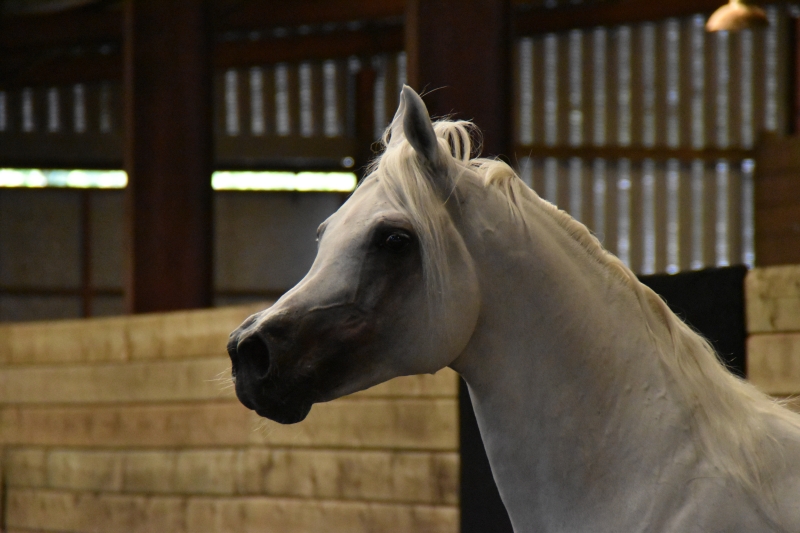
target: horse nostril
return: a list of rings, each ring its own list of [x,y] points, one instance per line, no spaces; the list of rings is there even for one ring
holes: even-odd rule
[[[268,372],[270,365],[269,349],[265,341],[258,334],[251,334],[238,342],[236,349],[237,357],[241,365],[251,368],[258,377],[264,377]]]

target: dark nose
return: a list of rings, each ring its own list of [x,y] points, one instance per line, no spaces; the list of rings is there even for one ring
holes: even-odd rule
[[[251,332],[238,339],[231,354],[232,361],[237,375],[246,374],[248,378],[255,379],[262,379],[268,374],[270,366],[270,355],[268,346],[266,342],[258,332]]]

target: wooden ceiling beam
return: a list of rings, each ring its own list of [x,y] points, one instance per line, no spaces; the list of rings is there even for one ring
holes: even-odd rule
[[[226,15],[221,15],[215,29],[220,31],[231,30],[258,30],[267,27],[295,27],[305,25],[316,25],[328,23],[342,23],[352,21],[364,21],[385,19],[404,16],[405,0],[308,0],[288,2],[284,0],[250,0],[240,8]]]
[[[353,21],[372,21],[402,17],[406,0],[308,0],[287,2],[283,0],[258,1],[252,0],[228,14],[220,13],[215,17],[214,32],[239,31],[253,31],[279,27],[296,27],[304,25],[319,25],[327,23],[343,23]],[[5,50],[62,46],[71,46],[111,41],[122,42],[122,12],[117,10],[99,11],[78,10],[51,15],[32,15],[0,16],[0,48]]]
[[[0,88],[8,88],[28,86],[48,86],[67,85],[75,83],[90,83],[111,80],[119,80],[122,76],[122,59],[119,51],[111,54],[72,55],[67,53],[48,53],[39,51],[34,53],[10,53],[0,57]]]
[[[308,60],[318,60],[381,53],[402,52],[404,39],[402,25],[379,28],[306,35],[294,37],[236,41],[226,41],[215,43],[213,50],[213,63],[216,68],[227,68]],[[58,52],[44,51],[16,51],[0,56],[0,87],[7,88],[27,86],[60,85],[83,82],[88,83],[105,80],[119,80],[122,76],[122,56],[117,48],[113,53],[103,55],[98,53],[78,55],[73,55],[65,51]]]
[[[62,46],[71,46],[109,41],[121,41],[123,17],[121,11],[90,11],[80,10],[50,15],[0,16],[0,48],[5,50]]]
[[[378,29],[367,29],[355,31],[347,31],[292,37],[268,39],[253,41],[240,41],[218,42],[214,49],[214,65],[218,68],[226,68],[307,60],[318,60],[370,54],[398,52],[403,51],[403,26],[391,26]]]

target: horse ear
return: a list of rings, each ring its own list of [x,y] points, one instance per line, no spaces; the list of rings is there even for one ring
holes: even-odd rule
[[[436,135],[426,107],[420,96],[410,86],[404,85],[401,94],[401,101],[398,113],[403,109],[403,130],[406,138],[417,153],[421,157],[429,163],[436,164],[439,160],[439,147]]]
[[[390,147],[400,142],[404,138],[403,123],[403,119],[406,107],[405,99],[401,91],[398,108],[391,122],[389,144]]]

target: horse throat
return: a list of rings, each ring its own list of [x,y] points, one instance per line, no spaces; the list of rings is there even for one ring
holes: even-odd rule
[[[483,440],[501,496],[517,531],[579,530],[592,523],[596,530],[636,530],[638,524],[620,523],[621,516],[652,519],[654,495],[662,482],[676,487],[694,468],[698,457],[690,435],[688,415],[680,406],[658,357],[651,327],[646,323],[633,290],[595,261],[563,231],[545,227],[530,254],[503,254],[488,247],[481,275],[484,279],[515,279],[515,284],[493,283],[491,293],[483,293],[484,307],[473,340],[463,355],[452,365],[466,380]],[[683,498],[676,490],[673,498]]]

